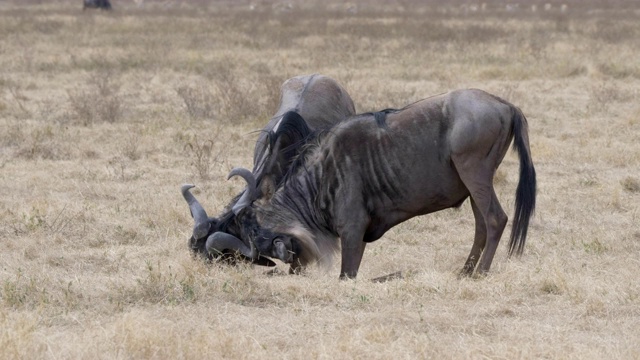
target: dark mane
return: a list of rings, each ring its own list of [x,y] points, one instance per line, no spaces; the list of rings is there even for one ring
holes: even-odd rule
[[[268,154],[267,158],[283,157],[287,164],[282,164],[284,168],[289,169],[290,164],[294,162],[298,154],[309,140],[313,138],[313,133],[303,118],[296,111],[289,111],[283,115],[283,118],[276,131],[270,131],[267,136],[269,141]],[[266,174],[262,173],[257,176],[258,184]],[[281,184],[282,179],[277,179],[277,185]],[[281,144],[282,148],[278,148],[279,139]],[[286,172],[282,176],[283,179],[286,175]]]
[[[311,132],[307,124],[301,116],[296,112],[288,112],[283,116],[284,118],[279,127],[275,133],[271,132],[273,139],[273,144],[279,138],[284,135],[294,136],[299,138],[303,138],[302,140],[308,136]]]
[[[305,163],[306,158],[318,147],[322,139],[327,136],[331,132],[331,128],[323,130],[311,132],[307,137],[303,144],[299,144],[299,150],[298,154],[294,157],[286,173],[279,184],[277,184],[277,188],[283,185],[297,172],[299,168],[303,168]]]
[[[271,175],[275,176],[276,182],[280,182],[280,177],[284,175],[274,171],[274,166],[280,166],[286,169],[292,159],[296,156],[298,149],[302,147],[311,131],[305,121],[299,114],[294,111],[289,111],[282,115],[277,124],[277,129],[263,132],[265,140],[264,157],[254,165],[254,174],[256,178],[257,184],[261,184],[265,177]]]
[[[307,156],[317,148],[318,148],[323,139],[333,132],[334,127],[340,124],[339,123],[330,128],[319,131],[311,132],[302,143],[305,144],[297,144],[300,150],[291,163],[286,174],[283,177],[281,182],[276,186],[279,187],[285,184],[299,169],[304,167]],[[352,119],[358,119],[372,116],[375,120],[378,127],[383,128],[387,128],[386,118],[387,114],[400,112],[401,109],[388,108],[375,112],[369,112],[356,115],[342,121],[348,121]]]

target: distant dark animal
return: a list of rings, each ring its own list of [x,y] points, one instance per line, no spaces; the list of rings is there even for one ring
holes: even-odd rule
[[[281,181],[293,160],[305,143],[309,134],[314,131],[330,128],[334,124],[355,114],[355,108],[351,98],[345,89],[332,78],[318,74],[293,77],[284,82],[281,88],[281,99],[279,108],[259,135],[254,151],[254,168],[252,173],[246,170],[256,182],[249,185],[252,191],[245,191],[234,199],[219,217],[209,218],[202,206],[188,190],[194,185],[184,185],[181,190],[195,221],[194,232],[189,242],[192,252],[204,255],[210,259],[224,252],[227,241],[239,238],[248,238],[235,220],[234,208],[239,204],[251,203],[263,196],[263,192],[273,193]],[[250,256],[253,261],[262,265],[274,265],[269,259]],[[247,250],[252,243],[247,242],[243,247]],[[257,188],[262,189],[258,193],[252,190]]]
[[[111,10],[112,8],[111,4],[109,0],[84,0],[83,3],[83,10],[84,10],[88,8],[97,8],[105,10]]]
[[[419,101],[402,109],[358,115],[335,126],[299,156],[291,167],[282,184],[272,196],[259,202],[239,201],[234,208],[241,231],[241,238],[213,239],[211,246],[218,249],[235,249],[253,260],[263,255],[292,264],[293,269],[330,258],[340,243],[342,257],[340,278],[355,278],[367,243],[377,240],[390,228],[412,217],[459,206],[469,197],[476,222],[474,244],[460,274],[487,273],[508,220],[493,189],[493,178],[512,141],[520,159],[520,174],[516,191],[515,212],[508,253],[523,253],[530,217],[535,209],[536,189],[536,176],[530,153],[527,121],[520,109],[497,97],[480,90],[459,90]],[[241,175],[249,183],[248,191],[257,192],[251,172],[235,168],[229,176]]]

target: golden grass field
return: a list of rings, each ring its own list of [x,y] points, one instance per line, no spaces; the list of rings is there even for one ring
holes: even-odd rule
[[[293,9],[263,1],[252,11],[248,2],[168,1],[112,1],[114,11],[82,10],[81,1],[0,1],[0,359],[167,359],[171,358],[296,359],[540,359],[640,359],[640,6],[628,1],[569,1],[563,12],[557,1],[546,12],[543,2],[520,2],[519,10],[507,11],[504,2],[422,2],[416,1],[330,3],[293,1]],[[533,159],[538,175],[538,201],[523,258],[507,259],[506,233],[487,278],[457,279],[473,241],[474,222],[470,204],[404,222],[367,248],[357,280],[338,281],[339,260],[329,269],[312,268],[301,276],[266,276],[267,268],[220,266],[192,258],[186,245],[193,223],[178,187],[187,181],[197,184],[196,193],[211,214],[216,214],[244,187],[242,180],[224,180],[234,166],[251,167],[256,133],[277,109],[280,84],[289,77],[316,72],[331,76],[347,87],[359,112],[402,106],[419,99],[458,88],[479,87],[519,105],[528,118]],[[512,216],[518,173],[518,159],[510,152],[498,171],[494,184],[505,211]],[[379,284],[369,279],[402,270],[405,277]]]

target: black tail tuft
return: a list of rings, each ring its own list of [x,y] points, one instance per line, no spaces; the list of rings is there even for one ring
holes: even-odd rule
[[[527,120],[519,109],[517,109],[513,117],[514,150],[518,152],[520,163],[520,173],[516,193],[515,210],[512,228],[509,245],[509,255],[511,256],[514,252],[518,255],[522,254],[525,245],[529,221],[535,210],[536,194],[536,173],[532,162],[528,136],[528,127]]]

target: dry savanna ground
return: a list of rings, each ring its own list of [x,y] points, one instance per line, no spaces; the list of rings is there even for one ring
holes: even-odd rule
[[[631,1],[550,2],[521,2],[507,9],[506,2],[428,2],[408,1],[316,4],[300,1],[284,4],[237,2],[112,0],[114,11],[81,10],[81,1],[6,1],[0,2],[0,358],[122,359],[137,358],[223,358],[350,359],[479,358],[640,359],[640,9]],[[456,88],[480,87],[520,106],[529,119],[532,153],[538,176],[538,205],[523,258],[508,260],[504,237],[488,277],[458,280],[457,275],[471,247],[475,222],[468,202],[461,207],[406,221],[367,248],[357,281],[338,281],[339,262],[326,271],[315,267],[302,276],[266,276],[264,267],[224,267],[191,258],[186,245],[193,224],[178,186],[192,181],[209,213],[219,213],[244,183],[224,180],[233,166],[250,167],[256,133],[276,110],[281,82],[292,76],[317,72],[334,77],[348,89],[360,112],[395,107]],[[510,152],[498,171],[494,182],[505,211],[512,216],[518,173],[518,159]],[[402,270],[405,278],[379,283],[369,279]]]

